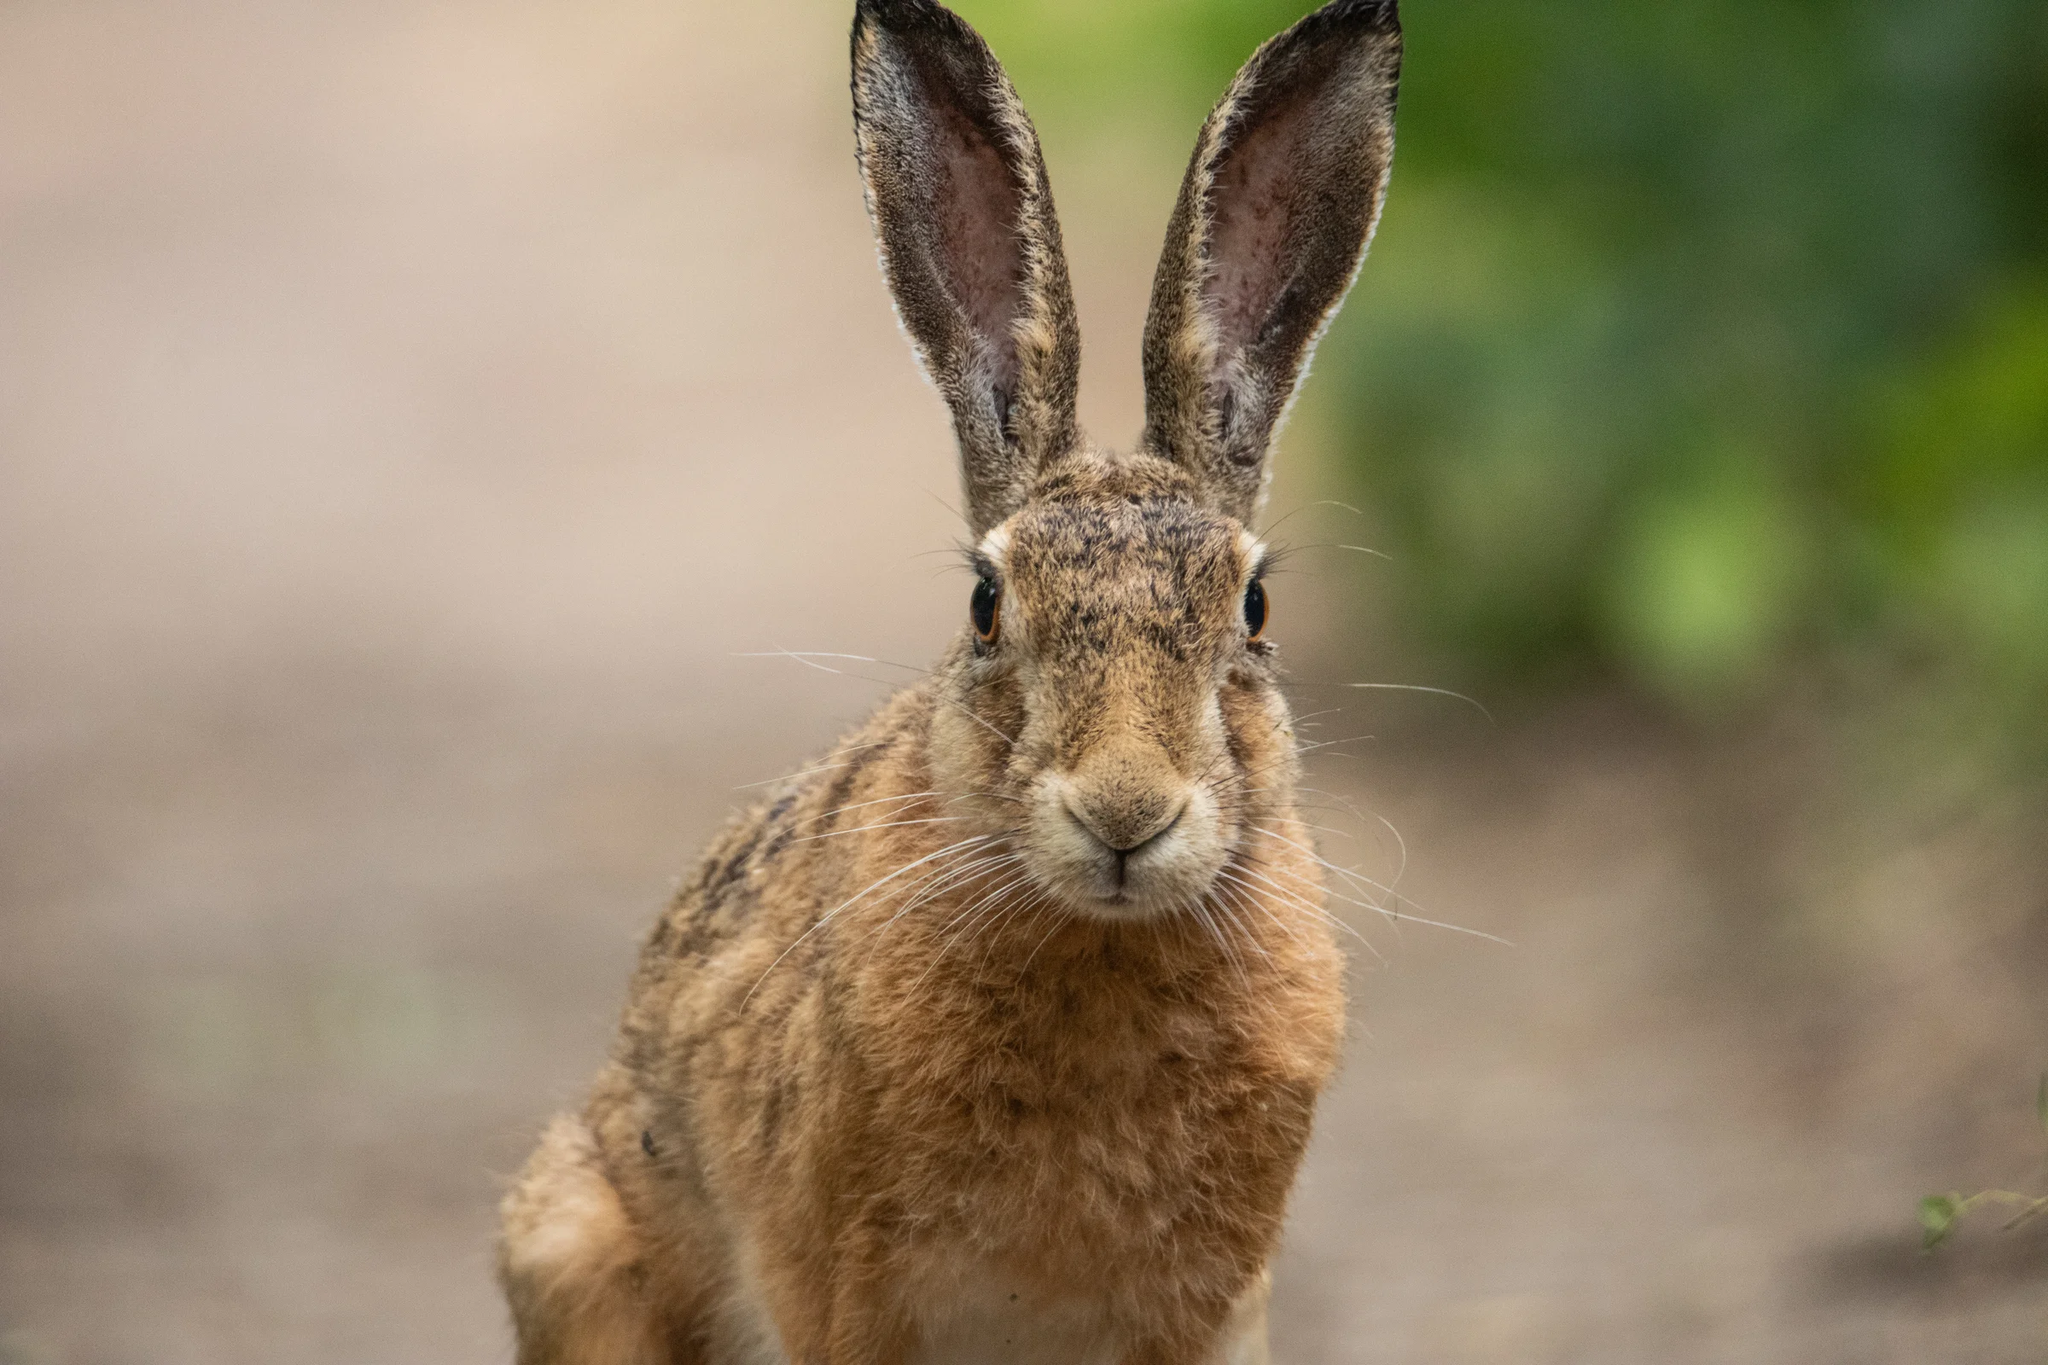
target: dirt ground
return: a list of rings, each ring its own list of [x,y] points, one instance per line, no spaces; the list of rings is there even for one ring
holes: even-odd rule
[[[851,169],[839,4],[528,0],[17,0],[0,8],[0,1363],[17,1365],[508,1361],[508,1333],[488,1275],[495,1195],[551,1109],[573,1102],[602,1052],[638,934],[722,814],[865,710],[892,669],[824,673],[757,653],[814,648],[915,662],[932,654],[961,612],[946,424],[893,328]],[[1275,1356],[1285,1362],[2030,1362],[2048,1361],[2048,1232],[1973,1227],[1937,1258],[1918,1254],[1912,1209],[1923,1193],[2038,1178],[2033,1080],[2048,1060],[2048,882],[2037,822],[1940,763],[1873,756],[1805,705],[1708,743],[1603,697],[1497,725],[1419,697],[1323,689],[1371,654],[1356,580],[1307,558],[1279,596],[1302,697],[1337,745],[1315,764],[1331,854],[1390,880],[1431,913],[1515,946],[1356,912],[1355,1038],[1301,1186],[1277,1286]],[[1135,429],[1136,328],[1176,165],[1146,149],[1051,149],[1091,343],[1087,421],[1110,438]],[[1310,405],[1274,507],[1317,515],[1319,443]]]

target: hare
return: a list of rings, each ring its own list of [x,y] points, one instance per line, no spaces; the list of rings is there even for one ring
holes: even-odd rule
[[[858,155],[887,280],[914,348],[950,408],[961,458],[975,582],[961,631],[934,671],[721,834],[645,943],[611,1059],[581,1115],[557,1117],[504,1203],[500,1269],[525,1365],[911,1365],[914,1361],[1153,1365],[1265,1361],[1266,1268],[1344,1027],[1344,975],[1309,834],[1295,811],[1296,747],[1267,625],[1266,550],[1254,533],[1273,442],[1318,338],[1364,260],[1388,178],[1401,43],[1395,0],[1336,0],[1258,50],[1205,124],[1169,227],[1143,344],[1147,421],[1134,454],[1095,448],[1076,427],[1079,340],[1062,245],[1035,131],[1001,68],[974,30],[933,0],[859,0],[851,38]]]

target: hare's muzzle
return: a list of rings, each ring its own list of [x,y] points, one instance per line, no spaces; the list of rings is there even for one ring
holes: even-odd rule
[[[1164,913],[1198,898],[1208,890],[1223,862],[1214,797],[1178,772],[1158,747],[1134,742],[1102,747],[1065,772],[1047,772],[1038,779],[1033,802],[1028,854],[1041,881],[1063,894],[1079,909],[1120,919]]]

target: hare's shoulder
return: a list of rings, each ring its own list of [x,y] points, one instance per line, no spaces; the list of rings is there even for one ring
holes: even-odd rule
[[[928,696],[915,688],[890,698],[869,720],[727,822],[677,887],[671,902],[645,938],[629,995],[625,1032],[668,1032],[679,1022],[673,1006],[685,995],[694,1003],[684,1014],[718,1018],[737,1011],[741,997],[787,949],[823,946],[806,933],[822,913],[845,895],[861,839],[847,836],[904,792],[922,792],[925,724],[930,709]],[[785,992],[802,971],[776,972],[775,993]],[[791,957],[783,966],[799,969],[805,964]]]
[[[929,713],[928,697],[914,689],[891,698],[869,721],[774,787],[764,798],[730,818],[679,885],[673,900],[648,937],[642,959],[702,959],[759,920],[762,912],[783,908],[800,918],[845,879],[845,845],[829,837],[840,831],[848,816],[875,800],[887,801],[894,792],[916,791],[914,769],[921,764],[923,720]]]

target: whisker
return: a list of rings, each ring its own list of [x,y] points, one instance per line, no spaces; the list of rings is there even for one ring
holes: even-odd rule
[[[1420,909],[1426,909],[1391,885],[1380,882],[1353,868],[1337,865],[1324,858],[1313,849],[1290,839],[1276,831],[1260,826],[1252,826],[1256,831],[1297,849],[1324,868],[1342,878],[1363,894],[1378,892]],[[1387,908],[1377,902],[1363,903],[1353,901],[1363,908],[1371,909],[1384,915],[1390,913]],[[1340,899],[1350,899],[1335,892],[1331,892]]]
[[[1004,864],[1015,860],[1016,854],[1004,851],[997,854],[975,858],[965,865],[951,869],[916,895],[915,899],[903,905],[869,933],[862,941],[877,940],[870,950],[870,959],[879,946],[880,936],[909,914],[936,900],[956,886],[969,882],[979,877],[996,873]]]
[[[1275,832],[1261,827],[1257,831],[1280,842],[1299,849],[1314,862],[1347,881],[1362,896],[1370,896],[1375,892],[1386,894],[1408,903],[1408,898],[1361,873],[1329,863],[1314,852]],[[1317,888],[1324,894],[1360,908],[1386,914],[1385,908],[1375,900],[1359,900],[1326,885]],[[1267,862],[1266,867],[1276,873],[1294,878],[1305,886],[1317,885],[1276,864]]]
[[[941,928],[940,933],[947,935],[946,944],[947,948],[971,929],[972,923],[1013,890],[1031,881],[1031,873],[1027,869],[1013,875],[1007,880],[990,889],[963,908]],[[1013,860],[1021,867],[1024,861],[1020,857]]]
[[[801,934],[773,960],[743,998],[738,1011],[743,1012],[763,981],[799,945],[846,909],[885,884],[936,859],[991,842],[1004,836],[998,835],[982,835],[971,837],[926,855],[883,877],[822,916]]]
[[[1507,948],[1517,947],[1513,942],[1497,935],[1462,926],[1425,918],[1400,911],[1381,909],[1380,913],[1397,922],[1413,923],[1485,940]]]
[[[1292,893],[1276,888],[1283,905],[1290,905],[1333,927],[1354,937],[1377,959],[1384,963],[1385,958],[1363,934],[1340,918]],[[1258,907],[1271,918],[1278,920],[1264,905],[1265,896],[1273,893],[1262,891],[1239,878],[1233,877],[1232,882],[1236,894],[1246,905]]]
[[[1304,756],[1324,749],[1347,744],[1376,741],[1377,735],[1366,734],[1341,739],[1308,741],[1299,742],[1295,747],[1295,753]]]
[[[737,786],[732,790],[741,791],[773,786],[826,772],[839,770],[851,766],[849,762],[814,767],[757,782]]]
[[[791,828],[800,828],[850,811],[892,802],[907,802],[940,795],[936,790],[877,798],[873,800],[843,805],[797,822]]]
[[[1491,933],[1411,914],[1379,904],[1357,900],[1334,891],[1327,892],[1337,899],[1381,915],[1392,921],[1409,922],[1479,938],[1511,948],[1515,946],[1511,941]],[[1407,904],[1415,904],[1412,900],[1350,869],[1339,867],[1322,859],[1311,851],[1309,855],[1328,870],[1355,882],[1361,882],[1386,893]],[[1297,848],[1303,847],[1271,831],[1260,831]],[[1273,871],[1289,876],[1297,875],[1269,864]]]
[[[904,917],[932,901],[960,880],[968,880],[1002,861],[1007,854],[960,854],[966,860],[938,864],[892,893],[902,902],[885,920],[872,926],[854,942],[853,947],[871,943],[869,958],[878,950],[880,936]]]
[[[815,661],[823,659],[857,662],[894,668],[922,676],[929,674],[932,670],[912,665],[847,653],[819,651],[795,651],[778,648],[773,650],[750,652],[734,652],[729,656],[736,658],[787,658],[824,672],[845,676],[856,676]]]
[[[984,854],[947,870],[944,875],[930,880],[891,918],[891,922],[936,900],[958,886],[1007,863],[1017,861],[1018,855],[1006,849],[990,854]]]
[[[1351,513],[1356,516],[1364,516],[1361,510],[1347,503],[1332,499],[1322,499],[1302,505],[1284,516],[1261,534],[1261,540],[1269,540],[1291,520],[1309,511],[1324,507],[1334,507]]]
[[[952,949],[972,933],[976,924],[985,916],[998,917],[1014,899],[1016,892],[1028,886],[1033,879],[1027,869],[985,894],[957,915],[940,932],[947,936],[932,961],[911,988],[913,995]]]
[[[935,699],[947,702],[989,731],[1011,748],[1015,749],[1016,741],[990,722],[956,699],[941,697]]]
[[[1299,785],[1295,790],[1301,793],[1325,797],[1337,803],[1344,811],[1362,822],[1366,816],[1347,796],[1322,789]]]
[[[1498,723],[1493,715],[1484,705],[1468,695],[1447,689],[1427,686],[1387,683],[1348,683],[1335,685],[1357,690],[1386,690],[1409,691],[1442,696],[1463,702],[1473,707],[1491,723]]]
[[[790,840],[791,844],[843,837],[887,829],[941,823],[956,822],[971,818],[959,816],[939,816],[911,820],[895,821],[870,825],[863,825],[806,836]]]
[[[1408,863],[1408,850],[1404,839],[1392,822],[1385,817],[1375,813],[1374,817],[1395,839],[1401,859],[1393,878],[1392,886],[1398,886],[1404,876]]]
[[[856,678],[883,686],[901,686],[896,680],[870,677],[818,663],[819,658],[868,663],[901,670],[920,677],[930,677],[934,670],[901,663],[846,653],[777,649],[768,651],[734,653],[733,658],[787,658],[826,673]],[[1016,741],[954,698],[939,696],[933,699],[954,706],[1014,749]]]
[[[1241,940],[1262,958],[1270,958],[1269,954],[1263,944],[1259,943],[1246,924],[1239,920],[1233,908],[1244,909],[1249,913],[1251,906],[1243,891],[1233,884],[1220,885],[1217,889],[1219,898],[1215,906],[1218,912],[1225,916]]]
[[[845,762],[826,764],[735,787],[739,791],[772,786],[825,772],[840,770],[850,765]],[[883,746],[893,741],[884,740],[836,747],[825,756],[835,758]]]
[[[1249,907],[1265,915],[1293,941],[1299,945],[1302,941],[1294,928],[1279,917],[1265,904],[1266,896],[1256,893],[1256,889],[1236,875],[1237,874],[1227,867],[1217,875],[1252,894],[1248,898]],[[1305,901],[1298,898],[1290,898],[1299,908],[1312,912],[1314,908]],[[1284,899],[1289,895],[1275,886],[1275,891],[1279,891]],[[1252,870],[1239,864],[1239,871]]]
[[[1352,899],[1271,864],[1262,864],[1250,854],[1241,852],[1232,866],[1236,872],[1250,876],[1265,884],[1267,892],[1245,884],[1258,900],[1269,894],[1280,897],[1283,903],[1288,904],[1358,937],[1356,929],[1306,893],[1313,892],[1322,897],[1332,897],[1369,909],[1379,908]],[[1292,890],[1271,878],[1261,867],[1291,877],[1303,890]]]
[[[1207,931],[1217,947],[1219,954],[1237,977],[1242,990],[1249,994],[1252,988],[1249,972],[1240,954],[1234,951],[1231,936],[1225,931],[1214,912],[1222,912],[1220,904],[1211,904],[1204,895],[1184,907]],[[1254,947],[1264,956],[1263,948],[1254,943]]]
[[[959,882],[970,879],[986,868],[996,865],[1011,855],[1003,850],[991,853],[976,851],[963,854],[948,863],[940,863],[891,893],[900,903],[884,926],[932,901]]]
[[[1053,922],[1025,960],[1019,971],[1020,978],[1026,973],[1036,956],[1058,929],[1064,927],[1070,915],[1065,906],[1056,899],[1049,901],[1052,910]]]

